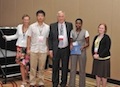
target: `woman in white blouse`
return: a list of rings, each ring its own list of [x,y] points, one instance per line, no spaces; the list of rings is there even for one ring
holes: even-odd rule
[[[23,80],[22,85],[25,85],[27,80],[27,73],[29,66],[29,57],[26,53],[27,38],[27,34],[29,25],[30,23],[30,19],[29,15],[23,15],[22,20],[22,24],[19,24],[17,27],[17,29],[16,34],[8,36],[6,34],[4,37],[7,41],[11,41],[12,40],[17,39],[16,46],[17,49],[16,60],[17,63],[20,64],[20,68],[22,77],[22,82]]]

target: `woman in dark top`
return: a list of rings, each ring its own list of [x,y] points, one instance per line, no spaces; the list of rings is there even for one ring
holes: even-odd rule
[[[106,34],[107,28],[106,24],[100,24],[98,27],[98,32],[99,34],[95,36],[94,41],[93,39],[92,51],[92,55],[94,59],[93,61],[93,65],[92,74],[96,76],[96,79],[97,87],[101,87],[100,86],[102,80],[102,87],[106,87],[107,79],[109,76],[110,78],[110,52],[111,42],[110,37]]]

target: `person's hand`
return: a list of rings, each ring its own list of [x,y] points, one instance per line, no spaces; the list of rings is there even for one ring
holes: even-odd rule
[[[27,55],[30,55],[30,51],[31,50],[27,49]]]
[[[15,61],[17,64],[20,64],[20,59],[18,58],[16,58]]]
[[[99,57],[99,55],[97,54],[95,54],[93,55],[94,59],[98,59]]]
[[[50,49],[49,54],[50,58],[53,58],[53,51],[51,50]]]
[[[82,52],[84,50],[84,46],[83,45],[80,49]]]
[[[1,36],[4,38],[2,39],[6,39],[6,35]]]
[[[73,49],[73,45],[71,44],[70,46],[70,50],[72,50]]]

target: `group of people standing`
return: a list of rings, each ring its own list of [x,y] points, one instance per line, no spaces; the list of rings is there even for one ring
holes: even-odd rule
[[[77,64],[78,61],[79,63],[79,87],[85,87],[85,83],[86,71],[85,73],[86,65],[86,59],[87,61],[86,54],[86,50],[88,46],[89,48],[89,34],[87,30],[83,29],[82,28],[83,23],[82,19],[79,18],[75,20],[75,29],[73,29],[73,27],[72,23],[68,22],[66,22],[65,17],[65,13],[61,11],[58,11],[57,16],[57,22],[50,24],[50,26],[45,23],[44,24],[45,18],[46,13],[42,10],[40,10],[36,12],[36,17],[37,21],[34,23],[30,25],[30,18],[28,15],[24,15],[22,18],[23,23],[19,25],[18,25],[16,34],[14,35],[8,36],[6,35],[3,37],[7,39],[5,40],[10,40],[17,39],[17,41],[16,45],[17,49],[16,62],[20,64],[20,68],[23,82],[22,85],[26,85],[28,80],[27,78],[29,67],[30,64],[30,76],[29,74],[30,80],[30,87],[35,87],[36,83],[36,79],[37,79],[39,87],[43,87],[45,86],[44,79],[44,69],[47,55],[49,55],[52,60],[52,86],[54,87],[58,87],[58,84],[61,87],[66,87],[67,81],[68,72],[69,58],[71,58],[70,67],[70,77],[68,85],[70,87],[76,87],[75,83]],[[93,63],[93,67],[92,74],[96,76],[97,87],[100,87],[102,80],[102,87],[106,87],[107,79],[110,75],[110,50],[111,42],[110,37],[106,34],[107,28],[106,24],[100,24],[98,27],[98,33],[95,37],[93,41],[92,49]],[[81,54],[75,55],[70,52],[73,48],[73,43],[77,41],[80,45]],[[60,61],[61,63],[61,80],[60,84],[59,83],[59,79]],[[37,70],[37,66],[38,68],[38,73]]]

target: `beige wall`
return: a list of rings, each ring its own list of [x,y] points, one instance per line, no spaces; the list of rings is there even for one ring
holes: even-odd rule
[[[1,3],[2,5],[1,0],[0,1],[0,27],[1,25],[1,12],[2,6]]]
[[[22,15],[27,13],[28,14],[31,16],[31,22],[32,24],[35,20],[35,14],[38,9],[42,9],[45,10],[46,14],[46,23],[50,24],[51,22],[55,22],[56,20],[56,14],[58,10],[62,10],[65,11],[66,15],[66,19],[74,23],[74,20],[79,17],[83,19],[84,23],[84,24],[83,28],[87,29],[89,31],[90,35],[90,46],[87,51],[87,62],[86,71],[87,73],[91,73],[92,66],[91,47],[92,42],[93,38],[97,33],[97,27],[99,23],[104,22],[108,25],[108,33],[110,36],[112,40],[112,46],[111,51],[112,55],[111,60],[111,78],[115,79],[120,80],[120,67],[119,69],[120,63],[119,53],[120,47],[119,35],[120,29],[120,0],[0,0],[0,26],[17,26],[21,21],[21,17]]]

